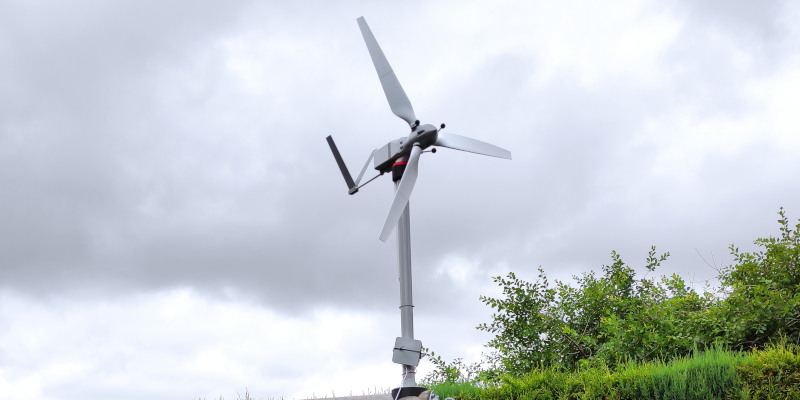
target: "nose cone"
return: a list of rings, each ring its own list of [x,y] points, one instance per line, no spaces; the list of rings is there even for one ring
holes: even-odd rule
[[[436,142],[438,135],[438,129],[434,126],[429,124],[425,124],[418,127],[415,131],[411,133],[410,141],[414,142],[419,143],[422,149],[424,149],[432,145]]]

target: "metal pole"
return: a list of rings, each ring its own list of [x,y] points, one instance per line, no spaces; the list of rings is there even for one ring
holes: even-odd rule
[[[414,339],[413,314],[412,283],[411,257],[410,238],[410,219],[409,204],[407,204],[398,222],[396,231],[398,248],[398,260],[400,291],[401,333],[401,337],[410,339]],[[403,377],[404,375],[403,387],[415,387],[415,367],[410,365],[402,365]],[[399,180],[395,182],[395,190],[399,185]]]

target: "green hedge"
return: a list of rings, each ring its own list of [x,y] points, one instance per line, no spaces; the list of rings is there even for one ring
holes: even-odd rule
[[[737,367],[737,375],[743,386],[741,399],[800,399],[800,353],[797,346],[788,346],[784,344],[769,346],[762,351],[755,351],[750,362],[742,364]]]
[[[556,367],[536,369],[520,378],[504,377],[497,383],[449,383],[435,386],[434,390],[441,398],[452,397],[458,400],[488,400],[511,399],[531,400],[542,399],[616,399],[623,400],[656,399],[684,400],[735,399],[800,399],[800,347],[792,344],[781,343],[748,353],[739,353],[716,349],[677,359],[667,363],[660,362],[634,363],[623,364],[613,371],[604,365],[596,365],[571,372],[560,370]]]

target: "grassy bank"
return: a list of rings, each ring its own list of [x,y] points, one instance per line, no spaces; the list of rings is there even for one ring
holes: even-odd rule
[[[736,399],[800,399],[800,346],[782,343],[747,353],[732,352],[718,349],[697,353],[665,363],[659,361],[623,364],[613,370],[604,365],[587,366],[572,372],[561,371],[557,368],[536,369],[520,377],[503,377],[498,383],[443,383],[433,388],[441,398],[452,397],[458,400],[541,399],[671,399],[679,400]]]

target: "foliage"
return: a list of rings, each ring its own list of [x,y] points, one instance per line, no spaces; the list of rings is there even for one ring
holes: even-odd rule
[[[780,236],[757,239],[754,243],[762,250],[754,252],[741,253],[737,247],[730,246],[731,253],[737,263],[722,270],[719,279],[728,294],[719,307],[708,310],[707,320],[711,328],[709,340],[713,340],[738,349],[760,348],[779,337],[784,337],[789,341],[800,345],[800,222],[792,229],[789,224],[782,207],[779,212]]]
[[[434,352],[428,349],[423,347],[423,352],[434,366],[434,370],[423,378],[421,382],[422,386],[429,386],[440,383],[447,383],[452,384],[456,383],[469,382],[474,380],[472,373],[473,370],[478,368],[478,366],[466,366],[463,362],[463,358],[458,358],[448,365],[440,356],[436,356]]]
[[[779,342],[762,350],[755,350],[749,354],[725,350],[718,346],[706,351],[674,359],[670,362],[652,361],[638,363],[628,362],[622,364],[615,370],[601,363],[586,364],[573,371],[567,371],[557,366],[541,367],[519,377],[505,376],[498,385],[482,386],[467,382],[438,384],[432,388],[441,398],[452,397],[458,400],[541,399],[617,399],[622,400],[655,399],[697,400],[716,399],[800,399],[800,347],[784,342]]]
[[[592,271],[576,277],[574,286],[558,281],[552,286],[541,268],[536,282],[526,282],[509,273],[506,277],[497,277],[493,280],[502,288],[503,298],[480,297],[481,301],[495,309],[492,323],[479,325],[478,329],[497,334],[487,345],[494,349],[504,370],[512,374],[523,374],[537,367],[560,366],[572,371],[582,363],[601,362],[612,367],[628,360],[640,361],[668,358],[689,354],[701,339],[700,327],[693,318],[697,311],[708,308],[714,301],[710,294],[698,295],[677,275],[659,279],[636,279],[634,270],[623,262],[619,254],[611,252],[612,264],[602,266],[602,275],[598,276]],[[651,247],[645,268],[651,273],[668,257],[669,252],[657,257],[655,247]]]
[[[669,363],[664,363],[660,361],[649,362],[640,366],[629,363],[619,372],[616,384],[620,398],[627,399],[640,399],[644,398],[661,399],[721,399],[728,398],[739,391],[740,386],[735,367],[747,359],[741,355],[717,348],[706,352],[699,352],[690,357],[684,357],[678,358]]]
[[[645,266],[647,273],[644,278],[637,278],[634,270],[623,262],[618,253],[611,252],[611,265],[604,265],[599,273],[589,272],[575,277],[572,285],[557,281],[551,285],[541,267],[534,283],[521,280],[513,273],[493,279],[503,290],[500,298],[482,296],[480,300],[494,310],[491,322],[479,325],[478,329],[494,333],[495,337],[486,345],[494,351],[481,363],[465,365],[460,358],[449,364],[438,357],[432,357],[436,370],[430,377],[429,383],[447,385],[452,397],[465,399],[538,398],[588,399],[593,398],[631,399],[644,398],[731,398],[754,399],[800,398],[800,226],[790,227],[783,208],[778,212],[780,236],[755,239],[756,251],[742,252],[732,245],[733,264],[719,269],[720,295],[714,296],[708,287],[699,295],[677,275],[646,279],[670,254],[656,255],[655,247],[651,247]],[[748,357],[734,351],[748,351]]]
[[[800,349],[796,345],[788,344],[784,341],[767,346],[764,350],[753,351],[752,362],[740,364],[737,368],[737,373],[743,385],[743,392],[749,399],[800,399]]]
[[[457,358],[450,363],[448,363],[428,349],[423,347],[423,352],[425,356],[434,366],[434,370],[427,374],[420,382],[422,386],[432,386],[444,384],[452,385],[456,387],[463,383],[468,383],[486,385],[497,382],[501,373],[497,368],[485,363],[477,362],[469,364],[464,363],[463,358]]]
[[[432,385],[422,385],[428,387],[437,394],[440,399],[455,398],[460,400],[475,399],[479,399],[484,396],[485,388],[479,386],[472,382],[443,382]]]
[[[514,398],[518,392],[521,398],[542,398],[593,399],[597,398],[636,399],[722,399],[737,389],[738,385],[734,366],[738,361],[736,355],[722,351],[704,352],[688,358],[679,358],[668,364],[658,361],[639,363],[628,362],[613,370],[601,364],[580,368],[576,371],[561,371],[555,367],[544,369],[538,369],[519,378],[509,378],[498,392],[503,393],[502,398]]]
[[[481,296],[480,300],[495,310],[491,322],[482,324],[476,328],[496,334],[487,346],[493,349],[495,360],[503,371],[518,376],[537,368],[555,366],[575,371],[582,364],[599,362],[612,368],[627,361],[670,360],[716,344],[739,350],[759,348],[782,336],[795,343],[800,342],[800,222],[792,230],[782,208],[779,212],[780,236],[758,239],[754,242],[760,250],[744,253],[731,246],[735,264],[719,270],[722,296],[714,296],[708,285],[701,295],[688,286],[677,274],[647,279],[647,275],[661,265],[670,253],[657,256],[655,247],[650,248],[645,266],[648,273],[638,280],[634,270],[623,262],[619,254],[611,252],[611,264],[602,266],[601,273],[589,272],[574,277],[573,285],[558,281],[551,285],[540,266],[538,277],[533,283],[521,280],[513,273],[493,279],[502,289],[502,298]]]

